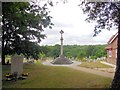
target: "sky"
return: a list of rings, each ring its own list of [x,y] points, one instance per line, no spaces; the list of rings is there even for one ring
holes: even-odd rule
[[[54,23],[54,25],[52,29],[44,29],[46,30],[42,33],[46,34],[47,38],[43,39],[40,45],[51,45],[60,44],[60,30],[63,30],[64,32],[63,37],[64,41],[64,45],[90,45],[103,44],[107,44],[108,40],[117,32],[117,28],[116,30],[115,28],[110,31],[106,30],[102,30],[102,32],[95,37],[93,37],[94,31],[94,29],[95,23],[89,23],[84,20],[87,18],[87,15],[83,14],[82,10],[81,9],[78,5],[79,4],[79,0],[68,0],[68,3],[64,4],[62,3],[58,3],[52,7],[49,8],[50,12],[51,10],[50,14],[53,18],[52,19],[52,23]]]

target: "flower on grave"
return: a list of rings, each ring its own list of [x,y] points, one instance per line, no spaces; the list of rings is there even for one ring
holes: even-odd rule
[[[26,73],[22,73],[22,76],[28,76],[30,74]]]
[[[9,73],[8,72],[5,76],[7,77],[5,78],[12,78],[13,75]]]

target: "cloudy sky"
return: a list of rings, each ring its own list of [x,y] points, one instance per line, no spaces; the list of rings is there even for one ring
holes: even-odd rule
[[[46,33],[47,38],[41,41],[40,45],[51,45],[60,44],[60,30],[63,30],[64,32],[63,36],[64,40],[64,45],[75,45],[73,44],[82,45],[89,45],[102,44],[106,44],[110,37],[116,33],[117,31],[116,29],[110,30],[112,31],[104,30],[100,33],[100,34],[95,37],[93,37],[94,31],[93,33],[95,23],[89,23],[85,21],[86,16],[87,17],[78,6],[79,2],[79,0],[69,0],[68,3],[64,4],[63,3],[59,3],[53,7],[50,8],[51,13],[49,14],[53,17],[52,21],[54,24],[53,28],[51,29],[46,29],[44,32],[45,35]]]

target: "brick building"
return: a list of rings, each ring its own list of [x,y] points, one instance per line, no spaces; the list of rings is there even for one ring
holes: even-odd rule
[[[118,37],[118,33],[116,33],[116,34],[112,36],[108,42],[108,46],[106,47],[107,53],[107,62],[111,63],[116,64],[117,52],[117,43]]]

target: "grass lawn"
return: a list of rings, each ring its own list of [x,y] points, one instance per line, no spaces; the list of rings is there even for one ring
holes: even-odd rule
[[[82,62],[81,66],[80,64],[79,66],[89,68],[112,68],[114,67],[103,64],[98,61],[99,62]]]
[[[56,66],[58,67],[46,66],[42,65],[41,62],[31,65],[29,65],[25,64],[24,67],[24,72],[28,72],[29,74],[28,78],[24,80],[11,81],[7,81],[3,80],[3,88],[108,88],[110,85],[112,80],[111,78],[107,78],[100,76],[95,75],[93,74],[87,73],[80,71],[72,69],[68,67],[64,67]],[[5,73],[9,72],[10,68],[10,66],[3,66],[3,75],[4,77]]]

